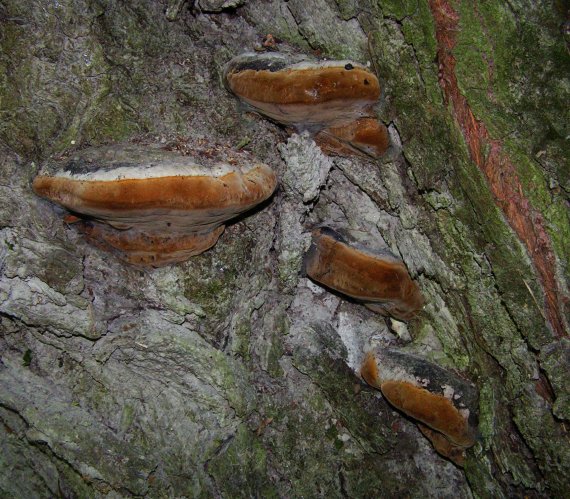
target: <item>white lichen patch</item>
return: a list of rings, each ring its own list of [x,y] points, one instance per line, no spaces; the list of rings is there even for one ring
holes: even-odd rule
[[[296,196],[300,196],[304,204],[317,200],[320,192],[326,182],[329,172],[333,165],[332,160],[323,154],[321,150],[311,138],[309,132],[305,132],[300,135],[294,134],[290,137],[286,144],[280,144],[278,147],[280,153],[287,166],[283,178],[283,182],[285,190]]]
[[[302,265],[303,255],[310,245],[310,233],[304,232],[300,219],[301,216],[296,205],[286,201],[282,206],[279,224],[279,230],[281,237],[281,243],[279,247],[278,263],[279,277],[282,284],[286,289],[292,289],[297,285]]]
[[[28,324],[40,327],[46,327],[62,334],[69,334],[95,338],[101,336],[94,328],[93,318],[86,300],[80,297],[75,297],[75,302],[82,302],[83,308],[79,308],[64,295],[49,287],[46,283],[35,277],[24,279],[17,277],[10,279],[4,277],[0,279],[0,312],[21,318]]]
[[[362,357],[363,345],[362,338],[359,334],[359,332],[352,321],[350,315],[344,312],[340,312],[338,318],[338,326],[337,331],[347,351],[347,365],[356,372],[359,368],[362,362]]]
[[[405,366],[401,366],[388,362],[384,362],[384,358],[380,359],[376,356],[376,361],[378,368],[378,374],[381,382],[390,381],[404,381],[418,387],[424,387],[425,385],[422,381],[407,370]]]
[[[363,363],[366,352],[376,347],[381,347],[395,340],[394,338],[382,320],[378,320],[375,318],[364,320],[352,310],[354,306],[343,304],[339,307],[338,317],[337,332],[347,351],[347,365],[356,373],[358,373]]]
[[[390,325],[395,334],[402,340],[408,342],[412,340],[411,336],[406,323],[392,318],[390,318]]]
[[[459,413],[466,419],[464,420],[468,420],[470,413],[469,409],[465,408],[461,408],[460,410],[459,408]]]
[[[452,400],[454,399],[455,389],[452,387],[448,385],[443,385],[442,388],[442,393],[444,397],[450,400]]]

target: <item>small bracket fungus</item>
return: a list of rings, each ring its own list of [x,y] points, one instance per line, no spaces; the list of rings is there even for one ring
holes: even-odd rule
[[[447,458],[460,467],[463,467],[466,459],[465,451],[465,447],[462,447],[455,445],[446,438],[446,436],[418,422],[417,425],[422,434],[431,442],[435,450],[441,455]]]
[[[312,232],[312,244],[305,257],[305,272],[313,280],[327,287],[349,296],[364,303],[368,308],[383,315],[390,315],[401,320],[409,320],[422,308],[424,300],[417,284],[411,279],[403,262],[387,251],[374,252],[354,244],[350,246],[339,233],[327,227],[321,227]]]
[[[413,355],[387,349],[377,349],[368,353],[361,368],[361,376],[370,385],[381,390],[383,394],[391,404],[427,427],[420,429],[432,442],[437,451],[460,465],[462,464],[463,449],[470,447],[475,443],[478,421],[477,415],[478,395],[475,386],[434,364]]]
[[[33,183],[33,189],[37,194],[63,206],[82,219],[76,225],[94,243],[117,254],[130,263],[157,266],[182,261],[213,246],[224,229],[224,222],[250,209],[271,196],[277,183],[275,174],[270,167],[253,161],[244,153],[230,152],[222,147],[196,151],[196,157],[185,156],[153,146],[124,144],[86,149],[65,160],[49,162]]]
[[[390,144],[389,134],[387,127],[374,118],[361,118],[342,126],[331,127],[324,129],[315,136],[315,140],[324,151],[343,156],[353,154],[357,154],[369,156],[376,159],[384,155]]]

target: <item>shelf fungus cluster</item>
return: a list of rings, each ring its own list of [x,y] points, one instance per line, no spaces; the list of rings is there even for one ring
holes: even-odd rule
[[[476,388],[472,384],[436,365],[413,355],[392,350],[380,348],[368,353],[361,368],[361,376],[370,385],[380,390],[387,400],[395,407],[417,421],[422,432],[432,443],[436,451],[462,467],[465,457],[464,451],[475,444],[478,424],[477,417],[478,395]]]
[[[326,151],[342,155],[357,153],[379,158],[390,146],[386,127],[373,117],[373,108],[380,96],[380,87],[377,77],[365,66],[349,61],[318,61],[304,57],[271,52],[262,54],[248,53],[232,59],[226,66],[224,77],[226,87],[251,109],[278,123],[301,130],[309,130],[315,133],[315,139]]]
[[[418,286],[411,278],[403,262],[388,251],[372,251],[355,244],[349,244],[341,234],[329,227],[321,227],[313,230],[311,247],[305,256],[304,265],[306,274],[313,280],[329,288],[360,301],[368,308],[383,315],[388,315],[401,320],[409,320],[422,308],[424,300]]]
[[[33,189],[39,195],[61,205],[71,212],[80,230],[95,244],[117,254],[129,263],[157,266],[183,261],[206,250],[214,245],[223,231],[225,222],[250,209],[270,197],[276,186],[276,176],[270,167],[254,161],[245,154],[232,153],[222,148],[201,151],[194,157],[186,156],[154,146],[121,144],[87,149],[63,160],[49,162],[33,183]]]

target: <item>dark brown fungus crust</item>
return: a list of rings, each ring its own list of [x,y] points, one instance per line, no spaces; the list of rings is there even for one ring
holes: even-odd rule
[[[439,434],[451,444],[446,447],[444,441],[439,436],[427,435],[439,452],[453,460],[462,453],[453,447],[466,448],[474,445],[477,431],[477,418],[478,396],[476,388],[468,382],[430,362],[416,356],[388,349],[379,349],[367,354],[361,368],[361,375],[368,384],[381,390],[386,399],[395,407]]]
[[[48,163],[33,183],[33,189],[37,194],[61,205],[83,219],[76,224],[96,245],[113,251],[130,263],[157,266],[182,261],[213,246],[223,231],[224,222],[248,210],[268,198],[275,189],[277,180],[271,168],[238,153],[231,153],[221,148],[216,150],[217,154],[201,155],[198,159],[168,151],[152,145],[119,144],[83,150],[67,159]]]
[[[275,53],[251,54],[238,55],[227,64],[224,75],[225,83],[228,89],[256,111],[279,123],[309,129],[344,125],[361,117],[370,116],[372,108],[380,96],[380,87],[377,77],[367,68],[351,61],[318,61],[296,56]]]
[[[422,308],[424,300],[418,286],[411,278],[403,262],[388,252],[375,252],[347,244],[340,234],[329,228],[317,228],[312,235],[312,244],[305,257],[305,272],[310,278],[319,283],[362,302],[369,308],[384,315],[390,315],[401,320],[409,320]]]
[[[345,125],[334,127],[326,128],[319,132],[315,137],[315,141],[325,152],[342,156],[357,154],[365,155],[377,159],[384,155],[388,148],[390,143],[388,131],[385,125],[384,125],[374,118],[361,118]]]

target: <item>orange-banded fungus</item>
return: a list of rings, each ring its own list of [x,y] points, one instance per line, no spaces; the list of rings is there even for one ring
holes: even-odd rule
[[[371,115],[372,108],[380,96],[380,87],[377,77],[365,66],[349,61],[315,61],[304,57],[273,53],[248,53],[235,57],[226,66],[224,77],[227,88],[256,111],[279,123],[305,129],[319,129],[327,127],[344,125],[359,118]]]
[[[432,444],[435,450],[442,456],[447,458],[460,467],[463,467],[465,462],[465,447],[455,445],[451,442],[442,434],[428,427],[421,423],[417,423],[418,428],[422,433]]]
[[[362,302],[373,311],[402,320],[409,320],[422,308],[424,300],[418,286],[411,278],[403,262],[387,251],[371,251],[355,244],[349,245],[341,235],[331,228],[321,227],[312,232],[312,244],[305,257],[304,265],[306,274],[315,281],[325,286]]]
[[[113,250],[130,263],[157,266],[182,261],[213,246],[223,231],[224,222],[250,209],[270,197],[276,186],[276,176],[270,167],[252,160],[244,153],[230,153],[222,148],[202,152],[195,158],[185,156],[153,146],[123,144],[86,149],[65,160],[49,162],[33,183],[33,189],[37,194],[63,206],[82,219],[77,225],[93,241],[106,249]]]
[[[385,397],[392,405],[411,417],[443,435],[453,446],[465,448],[474,445],[477,428],[477,413],[478,397],[476,388],[468,382],[432,363],[418,357],[393,350],[379,349],[368,353],[361,367],[361,375],[368,384],[380,389]]]
[[[322,129],[315,137],[316,143],[326,152],[343,156],[354,154],[363,154],[378,159],[387,151],[390,143],[389,135],[387,127],[374,118],[361,118],[345,125]]]

